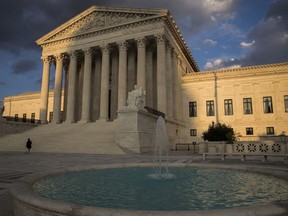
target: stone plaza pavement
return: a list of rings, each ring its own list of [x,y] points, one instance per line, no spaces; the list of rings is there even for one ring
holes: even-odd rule
[[[103,164],[124,163],[145,163],[153,162],[153,155],[140,155],[136,154],[126,155],[102,155],[80,154],[45,153],[32,153],[28,155],[23,152],[0,152],[0,216],[12,216],[12,200],[9,189],[13,182],[26,175],[42,171],[79,166]],[[179,154],[175,154],[170,155],[169,160],[172,163],[184,163],[215,164],[219,163],[220,164],[239,164],[260,165],[264,166],[275,167],[275,170],[284,171],[288,173],[288,165],[277,158],[272,159],[264,163],[263,164],[259,158],[252,158],[244,162],[240,162],[239,158],[234,158],[232,157],[222,162],[219,158],[211,157],[209,160],[203,161],[201,155],[192,154],[185,153]]]

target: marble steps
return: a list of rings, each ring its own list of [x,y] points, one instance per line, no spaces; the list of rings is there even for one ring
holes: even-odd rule
[[[124,151],[119,146],[115,144],[115,136],[117,128],[117,123],[113,122],[103,122],[101,123],[88,123],[66,124],[53,124],[43,125],[20,134],[14,134],[5,136],[0,138],[0,151],[25,151],[25,147],[27,138],[31,139],[33,143],[32,148],[32,152],[51,152],[74,153],[82,153],[105,154],[124,154]]]

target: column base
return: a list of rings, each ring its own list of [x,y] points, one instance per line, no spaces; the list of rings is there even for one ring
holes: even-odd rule
[[[81,123],[83,124],[84,123],[91,123],[91,121],[89,120],[81,120],[76,123],[78,123],[82,124]]]

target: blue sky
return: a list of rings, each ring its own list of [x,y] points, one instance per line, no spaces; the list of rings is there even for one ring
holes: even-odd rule
[[[34,91],[40,91],[42,70],[41,49],[36,45],[35,41],[74,16],[93,5],[108,5],[147,8],[167,8],[173,16],[201,71],[212,70],[227,68],[284,62],[288,60],[288,0],[144,0],[51,0],[47,1],[37,0],[9,0],[1,4],[0,13],[1,22],[0,47],[0,99],[12,95]]]

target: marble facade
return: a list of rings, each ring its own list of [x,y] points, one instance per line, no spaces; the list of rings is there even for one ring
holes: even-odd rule
[[[166,114],[168,119],[172,120],[181,121],[181,111],[177,104],[181,103],[181,76],[183,68],[191,73],[199,70],[175,23],[167,10],[99,7],[91,7],[38,40],[37,44],[42,47],[43,72],[41,92],[40,119],[42,123],[46,123],[48,116],[48,97],[51,63],[55,65],[54,97],[53,108],[53,123],[60,123],[61,105],[64,109],[64,122],[72,123],[77,122],[93,122],[97,120],[113,120],[117,118],[117,110],[127,105],[128,92],[132,91],[135,85],[144,89],[147,93],[143,104]],[[61,92],[64,88],[64,107],[61,103]]]
[[[240,134],[242,140],[257,140],[274,138],[280,135],[283,131],[288,133],[287,123],[288,119],[288,62],[283,63],[213,71],[200,72],[176,24],[168,10],[152,9],[139,9],[107,7],[93,7],[88,9],[39,39],[36,43],[42,47],[43,72],[41,92],[26,93],[5,98],[4,102],[5,108],[4,116],[25,116],[38,119],[45,124],[53,118],[52,123],[60,123],[74,125],[90,122],[121,122],[114,139],[123,146],[135,149],[153,141],[153,124],[157,121],[129,101],[129,93],[137,87],[145,92],[144,97],[141,101],[141,107],[147,106],[166,114],[167,128],[172,149],[175,143],[183,143],[200,142],[202,133],[213,122],[219,122],[229,124]],[[243,109],[243,102],[245,98],[251,99],[252,113],[244,114]],[[273,106],[273,112],[265,112],[264,103],[264,98],[270,98]],[[51,75],[55,68],[54,89],[49,90]],[[207,114],[207,102],[213,102],[213,115]],[[231,102],[228,107],[232,108],[227,114],[225,101]],[[273,128],[273,134],[267,134],[267,128]],[[196,113],[192,113],[190,109],[195,109]],[[252,135],[246,132],[252,129]],[[141,124],[148,125],[145,129]],[[96,140],[91,140],[92,145]],[[193,104],[194,108],[189,105]]]

